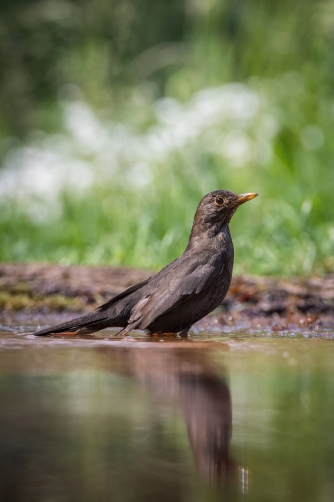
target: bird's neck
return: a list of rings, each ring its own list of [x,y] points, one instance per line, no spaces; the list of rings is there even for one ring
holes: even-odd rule
[[[203,247],[204,244],[207,243],[209,247],[220,247],[224,243],[233,246],[229,227],[228,223],[221,225],[222,224],[212,225],[208,226],[207,224],[200,225],[198,221],[193,225],[190,236],[186,251],[190,250],[194,250],[200,246]]]

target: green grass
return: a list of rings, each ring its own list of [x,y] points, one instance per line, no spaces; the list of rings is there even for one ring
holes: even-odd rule
[[[75,70],[85,71],[85,52],[77,49],[75,63],[71,63],[71,48],[64,48],[64,59],[70,80],[82,87],[83,96],[103,118],[134,128],[138,138],[157,122],[153,109],[156,96],[165,95],[187,104],[197,91],[235,81],[243,82],[262,99],[260,110],[245,128],[247,137],[256,144],[257,152],[237,167],[211,146],[232,131],[243,132],[243,124],[221,123],[206,128],[195,138],[171,151],[161,159],[154,157],[149,159],[150,182],[146,185],[131,183],[132,161],[123,159],[112,176],[100,176],[98,154],[74,154],[89,163],[96,177],[88,191],[62,190],[57,212],[49,200],[41,200],[39,212],[48,216],[37,221],[26,214],[34,200],[0,200],[0,260],[123,265],[158,269],[179,255],[186,245],[196,207],[201,197],[209,191],[221,188],[239,192],[255,191],[261,195],[238,210],[231,223],[236,255],[235,268],[238,273],[289,275],[334,272],[334,208],[333,199],[334,177],[334,132],[332,56],[331,17],[325,14],[331,10],[331,2],[321,2],[321,8],[315,9],[312,1],[274,4],[262,1],[241,3],[236,10],[231,3],[214,2],[197,6],[186,18],[183,34],[185,53],[170,66],[160,58],[174,52],[156,50],[157,69],[129,84],[119,79],[109,83],[89,67],[83,78],[76,78]],[[89,60],[107,69],[110,54],[91,43]],[[272,156],[266,156],[266,144],[261,145],[268,117],[276,123],[276,130],[266,142],[271,144]],[[130,140],[127,148],[130,153],[133,145]]]
[[[293,170],[286,166],[282,160],[281,151],[284,147],[284,138],[278,138],[276,147],[277,151],[269,167],[250,166],[237,169],[222,165],[222,159],[207,155],[193,165],[188,158],[179,158],[164,166],[159,166],[153,183],[143,189],[126,188],[117,178],[114,185],[94,185],[88,194],[82,197],[74,193],[64,194],[61,201],[62,214],[39,224],[33,222],[24,213],[20,207],[8,206],[2,208],[0,226],[1,235],[0,254],[1,261],[47,261],[67,264],[82,263],[94,265],[107,264],[118,264],[148,268],[159,268],[179,255],[186,245],[197,203],[204,194],[211,190],[222,188],[238,192],[257,191],[261,196],[239,208],[231,223],[236,255],[235,268],[238,273],[269,274],[283,275],[321,273],[334,270],[334,207],[332,200],[333,173],[325,163],[320,163],[319,154],[304,152],[301,146],[294,156]]]

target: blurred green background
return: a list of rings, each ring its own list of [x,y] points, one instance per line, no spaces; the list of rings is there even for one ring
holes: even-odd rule
[[[332,164],[334,149],[334,0],[302,0],[273,2],[268,0],[110,0],[80,1],[42,0],[2,0],[0,21],[0,137],[0,261],[53,261],[62,263],[115,264],[159,268],[180,254],[186,245],[197,203],[206,192],[221,188],[239,192],[258,191],[260,197],[240,208],[230,224],[236,251],[236,271],[278,275],[322,273],[334,270],[334,170]]]

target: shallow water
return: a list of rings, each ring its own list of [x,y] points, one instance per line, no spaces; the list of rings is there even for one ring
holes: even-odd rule
[[[325,502],[334,500],[334,343],[329,332],[322,338],[285,333],[284,337],[254,336],[246,331],[235,334],[202,334],[189,340],[159,337],[150,339],[139,332],[131,338],[115,339],[108,329],[94,337],[77,337],[38,338],[20,333],[16,334],[7,325],[0,333],[0,501],[146,501],[282,501]]]

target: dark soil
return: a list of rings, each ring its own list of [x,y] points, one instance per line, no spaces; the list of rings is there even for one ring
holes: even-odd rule
[[[7,314],[15,317],[19,314],[48,314],[48,319],[52,312],[73,316],[73,312],[80,313],[90,311],[125,288],[151,275],[151,271],[119,267],[62,266],[53,264],[0,264],[0,309],[2,317]],[[234,278],[229,292],[221,307],[200,323],[205,329],[209,329],[236,325],[248,327],[269,327],[273,332],[287,329],[325,327],[334,327],[334,273],[321,277],[297,278],[277,278],[253,276],[239,276]]]

